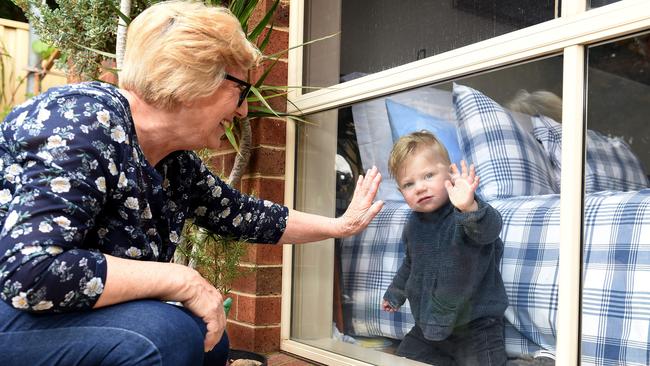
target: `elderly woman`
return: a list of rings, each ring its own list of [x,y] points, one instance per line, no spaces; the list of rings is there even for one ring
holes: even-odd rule
[[[0,292],[0,365],[51,365],[192,365],[225,363],[228,348],[222,295],[193,269],[170,262],[179,239],[184,222],[187,218],[212,231],[261,243],[303,243],[355,234],[364,229],[382,207],[382,201],[372,203],[381,178],[374,168],[358,181],[354,197],[345,215],[335,219],[293,211],[283,206],[247,196],[228,186],[208,170],[191,150],[219,147],[226,123],[247,116],[248,70],[257,63],[261,53],[247,40],[236,18],[227,9],[188,2],[164,2],[148,8],[131,23],[119,89],[107,84],[92,82],[54,88],[13,109],[1,126],[0,143]],[[180,302],[182,307],[167,302]]]

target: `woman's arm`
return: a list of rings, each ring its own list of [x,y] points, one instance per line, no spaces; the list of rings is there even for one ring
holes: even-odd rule
[[[383,207],[383,201],[373,202],[381,180],[381,175],[375,166],[367,172],[366,176],[359,176],[352,200],[345,213],[336,219],[298,211],[290,210],[285,231],[278,243],[284,243],[297,244],[317,241],[329,238],[338,238],[350,236],[358,233],[365,229],[370,222]]]
[[[142,261],[127,259],[106,255],[107,273],[104,289],[94,307],[97,308],[139,299],[156,299],[180,302],[186,308],[206,322],[207,332],[204,344],[205,351],[210,351],[221,338],[226,325],[226,320],[222,294],[215,288],[196,271],[188,267],[173,263]]]

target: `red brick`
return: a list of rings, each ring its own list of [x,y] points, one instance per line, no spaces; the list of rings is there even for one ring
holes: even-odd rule
[[[290,0],[281,0],[276,10],[275,17],[275,23],[274,23],[276,27],[289,27],[290,11]]]
[[[279,115],[282,113],[287,111],[287,99],[286,95],[280,95],[275,97],[267,99],[267,102],[272,110]],[[283,90],[275,91],[267,91],[265,95],[272,95],[280,93],[281,94],[286,93],[286,88],[283,88]],[[274,114],[272,117],[278,118]]]
[[[283,150],[271,149],[263,147],[259,148],[254,148],[252,151],[251,157],[247,171],[247,173],[253,174],[254,173],[271,176],[284,176],[285,172],[285,151]]]
[[[252,146],[258,146],[261,144],[277,146],[286,146],[286,123],[284,120],[275,118],[260,118],[262,119],[257,119],[251,123],[252,135]]]
[[[290,0],[281,0],[277,7],[273,19],[274,27],[289,27],[289,6]],[[252,15],[249,21],[249,29],[251,30],[257,25],[274,3],[274,0],[261,0]]]
[[[264,54],[270,56],[280,52],[284,52],[278,56],[285,59],[288,57],[287,51],[289,47],[289,35],[288,30],[284,29],[278,29],[274,27],[271,34],[271,37],[268,42],[266,47],[263,51]],[[260,35],[261,39],[264,39],[269,30],[269,27]]]
[[[271,297],[258,297],[242,295],[238,297],[238,307],[236,320],[240,322],[248,323],[252,325],[279,325],[281,318],[281,299],[279,295]]]
[[[284,179],[272,179],[266,178],[254,177],[252,178],[246,178],[242,179],[242,191],[260,198],[266,199],[275,202],[280,203],[284,202]]]
[[[268,366],[316,366],[323,365],[314,361],[308,361],[304,359],[297,356],[289,355],[280,351],[279,353],[274,353],[267,355]]]
[[[231,287],[235,291],[251,294],[262,295],[277,295],[281,293],[282,285],[282,269],[279,265],[278,267],[259,267],[235,280]]]
[[[282,265],[283,245],[254,244],[248,246],[246,255],[242,259],[242,261],[248,263],[252,263],[260,265]]]
[[[280,343],[280,326],[264,327],[252,327],[233,322],[227,322],[227,330],[230,341],[231,348],[241,349],[251,351],[263,353],[278,351]]]
[[[272,69],[264,81],[264,84],[269,85],[281,85],[279,86],[287,85],[288,70],[286,61],[281,60],[274,64]],[[270,67],[273,62],[269,60],[263,62],[262,66],[265,68]]]

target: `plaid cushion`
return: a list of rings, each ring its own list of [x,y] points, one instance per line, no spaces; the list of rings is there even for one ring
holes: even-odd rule
[[[414,322],[408,301],[396,312],[392,314],[382,311],[381,306],[383,295],[388,287],[402,262],[405,255],[405,248],[401,240],[402,231],[408,217],[410,210],[407,204],[394,201],[386,201],[382,210],[361,234],[341,240],[342,283],[342,293],[344,317],[347,321],[345,331],[351,335],[358,336],[383,336],[400,339],[412,328]]]
[[[607,190],[616,191],[634,191],[648,187],[648,180],[641,163],[628,144],[618,137],[608,137],[592,130],[587,130],[587,135],[585,177],[585,189],[587,193]],[[560,187],[561,159],[561,149],[562,135],[561,124],[545,116],[532,116],[533,130],[534,137],[541,142],[552,164],[557,187]]]
[[[491,99],[480,92],[465,86],[453,84],[453,101],[458,121],[458,137],[462,153],[470,162],[475,164],[477,173],[481,180],[477,193],[487,201],[495,199],[526,195],[541,195],[559,192],[552,177],[551,166],[542,147],[531,134],[519,126],[511,114]]]
[[[650,188],[637,192],[600,192],[587,195],[585,201],[583,301],[582,322],[582,365],[650,365]],[[556,319],[557,313],[559,241],[560,226],[559,194],[533,197],[518,197],[491,201],[492,205],[502,214],[504,224],[501,237],[505,245],[501,269],[510,304],[506,312],[506,349],[509,355],[531,354],[541,350],[555,351]],[[401,339],[414,323],[407,304],[393,315],[380,310],[381,297],[395,274],[404,256],[404,249],[401,243],[401,231],[410,211],[406,204],[388,202],[366,231],[356,236],[342,240],[343,294],[349,335],[382,336]]]

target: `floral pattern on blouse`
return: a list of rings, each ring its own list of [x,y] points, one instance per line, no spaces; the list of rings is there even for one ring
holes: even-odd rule
[[[260,243],[276,243],[284,232],[288,211],[286,207],[245,195],[230,187],[209,171],[192,151],[179,151],[169,155],[154,167],[148,164],[139,146],[127,100],[112,85],[96,82],[53,88],[15,108],[0,126],[0,299],[16,308],[34,312],[61,312],[92,308],[102,292],[106,277],[106,262],[103,253],[119,257],[151,261],[170,261],[179,242],[185,220],[191,218],[199,225],[220,234]]]

